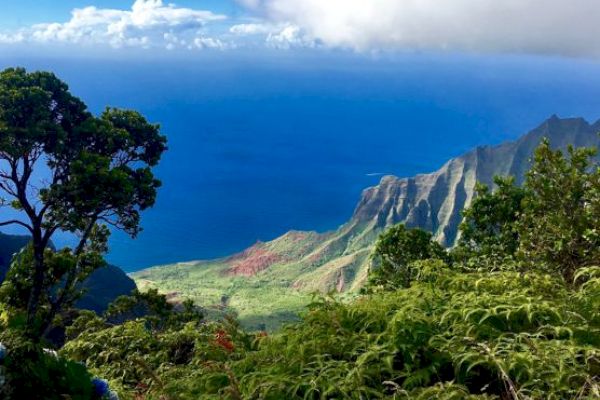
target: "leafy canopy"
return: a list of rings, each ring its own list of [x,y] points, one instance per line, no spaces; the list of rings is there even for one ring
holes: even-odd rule
[[[535,152],[532,166],[526,176],[525,187],[530,193],[525,199],[523,212],[518,222],[518,230],[520,238],[519,252],[522,259],[531,268],[537,268],[561,274],[568,283],[572,283],[577,270],[581,268],[600,265],[600,165],[594,161],[598,149],[568,147],[566,156],[561,150],[553,150],[548,140],[544,140]]]
[[[514,177],[494,177],[495,188],[492,192],[487,185],[476,183],[474,198],[469,207],[465,208],[462,213],[463,221],[460,226],[460,236],[456,252],[463,253],[463,257],[502,255],[514,256],[519,246],[519,237],[516,227],[516,222],[522,211],[522,203],[527,194],[526,190],[515,185]]]
[[[303,316],[302,322],[287,327],[273,335],[242,333],[235,325],[214,323],[157,326],[141,319],[114,326],[97,317],[62,350],[62,354],[74,360],[86,362],[93,372],[110,380],[111,386],[121,388],[122,398],[173,399],[361,399],[365,398],[416,399],[596,399],[600,386],[597,378],[600,371],[600,269],[588,269],[580,276],[586,283],[575,289],[569,288],[560,277],[536,272],[473,272],[450,267],[440,260],[418,261],[418,272],[409,288],[369,293],[348,304],[328,297],[317,299]]]
[[[433,258],[446,259],[446,253],[442,246],[433,240],[431,234],[419,228],[409,229],[402,224],[398,224],[385,231],[377,240],[373,253],[373,268],[370,274],[369,287],[382,286],[386,288],[394,288],[409,287],[412,280],[414,269],[410,267],[412,262]]]

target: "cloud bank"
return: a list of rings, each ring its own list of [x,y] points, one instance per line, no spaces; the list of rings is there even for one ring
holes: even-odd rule
[[[169,49],[176,47],[221,47],[225,46],[219,39],[205,37],[203,29],[208,23],[225,20],[226,16],[213,13],[209,11],[177,7],[171,4],[165,5],[162,0],[136,0],[130,10],[104,9],[91,6],[72,11],[70,20],[64,23],[48,23],[38,24],[11,34],[0,34],[0,42],[9,43],[31,42],[46,43],[55,42],[77,44],[106,44],[116,48],[129,46],[144,47],[164,46]]]
[[[516,53],[598,58],[600,53],[600,0],[235,0],[245,12],[235,18],[205,10],[180,7],[161,0],[135,0],[129,9],[113,9],[91,6],[73,10],[68,22],[39,24],[11,32],[0,32],[0,43],[8,44],[33,43],[100,44],[117,48],[130,47],[176,49],[231,49],[263,47],[281,49],[304,48],[340,48],[361,52],[406,50],[449,51],[484,53]]]
[[[406,49],[450,50],[479,52],[524,53],[600,57],[600,1],[596,0],[241,0],[252,9],[261,11],[273,21],[284,22],[296,25],[308,35],[321,41],[327,46],[349,48],[360,51]]]

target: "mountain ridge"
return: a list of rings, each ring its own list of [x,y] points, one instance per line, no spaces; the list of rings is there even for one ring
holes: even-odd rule
[[[202,279],[212,282],[227,297],[229,304],[234,304],[242,289],[269,287],[281,294],[337,291],[354,294],[362,286],[367,277],[371,249],[377,237],[385,228],[398,223],[404,223],[409,227],[418,227],[431,231],[438,242],[449,247],[457,241],[459,224],[462,218],[460,212],[472,199],[476,182],[492,185],[494,175],[513,175],[520,184],[529,166],[529,159],[542,138],[548,137],[553,147],[563,149],[569,144],[576,146],[599,146],[600,120],[592,124],[581,118],[559,118],[555,114],[537,127],[516,140],[492,146],[480,146],[446,162],[436,171],[403,178],[390,175],[383,176],[378,185],[364,189],[351,218],[336,230],[322,233],[311,231],[291,231],[271,241],[259,242],[242,252],[216,260],[190,262],[152,268],[131,274],[140,287],[151,286],[186,297],[191,297],[202,302],[210,301],[210,295],[202,294],[189,282],[195,282],[208,292],[212,291]],[[249,300],[244,303],[241,299],[236,305],[246,307]]]

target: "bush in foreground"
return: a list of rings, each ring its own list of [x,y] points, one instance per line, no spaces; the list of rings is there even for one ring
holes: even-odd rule
[[[558,277],[537,273],[520,274],[516,272],[468,273],[448,267],[440,261],[425,261],[420,264],[423,270],[410,288],[367,295],[350,304],[341,303],[333,299],[321,299],[313,304],[301,323],[295,324],[272,336],[235,334],[212,324],[154,335],[141,321],[82,335],[65,347],[65,353],[74,359],[85,359],[96,373],[117,380],[125,395],[133,396],[143,387],[146,398],[191,399],[301,399],[362,398],[431,399],[435,398],[520,399],[598,399],[600,366],[600,268],[588,268],[579,273],[583,285],[573,291]],[[177,363],[175,353],[184,347],[186,356]]]

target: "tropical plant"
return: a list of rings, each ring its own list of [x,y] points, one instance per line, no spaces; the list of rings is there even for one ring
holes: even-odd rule
[[[553,150],[548,140],[544,140],[535,152],[532,166],[526,175],[525,188],[532,194],[525,198],[523,212],[518,222],[518,231],[521,239],[520,252],[521,259],[528,263],[531,267],[560,273],[568,283],[572,283],[578,268],[600,265],[600,165],[594,161],[597,149],[568,147],[566,156],[561,150]]]
[[[432,258],[445,259],[447,255],[443,247],[432,239],[432,234],[419,228],[409,229],[403,224],[398,224],[386,230],[377,240],[372,256],[372,267],[369,277],[369,286],[391,289],[410,286],[414,273],[411,267],[411,263],[418,260],[423,260]]]
[[[517,220],[522,211],[522,203],[527,194],[526,190],[515,185],[514,177],[502,177],[496,176],[494,180],[495,187],[493,191],[486,185],[477,183],[473,200],[469,206],[463,210],[462,214],[464,219],[460,226],[460,235],[457,248],[453,250],[454,254],[461,254],[463,259],[467,258],[491,256],[498,257],[514,256],[519,246],[519,238],[516,226]]]
[[[120,388],[123,396],[163,394],[167,392],[166,386],[171,379],[169,374],[180,374],[182,369],[188,369],[194,366],[202,367],[205,363],[222,364],[243,354],[244,350],[251,347],[249,336],[242,332],[236,322],[230,319],[229,323],[204,322],[202,315],[190,302],[185,302],[178,311],[167,302],[165,297],[154,292],[148,294],[136,293],[130,297],[121,297],[112,305],[103,318],[91,312],[83,312],[67,331],[70,340],[61,351],[61,355],[83,363],[94,373],[107,379],[112,387]],[[145,315],[136,318],[136,313],[142,309]]]

